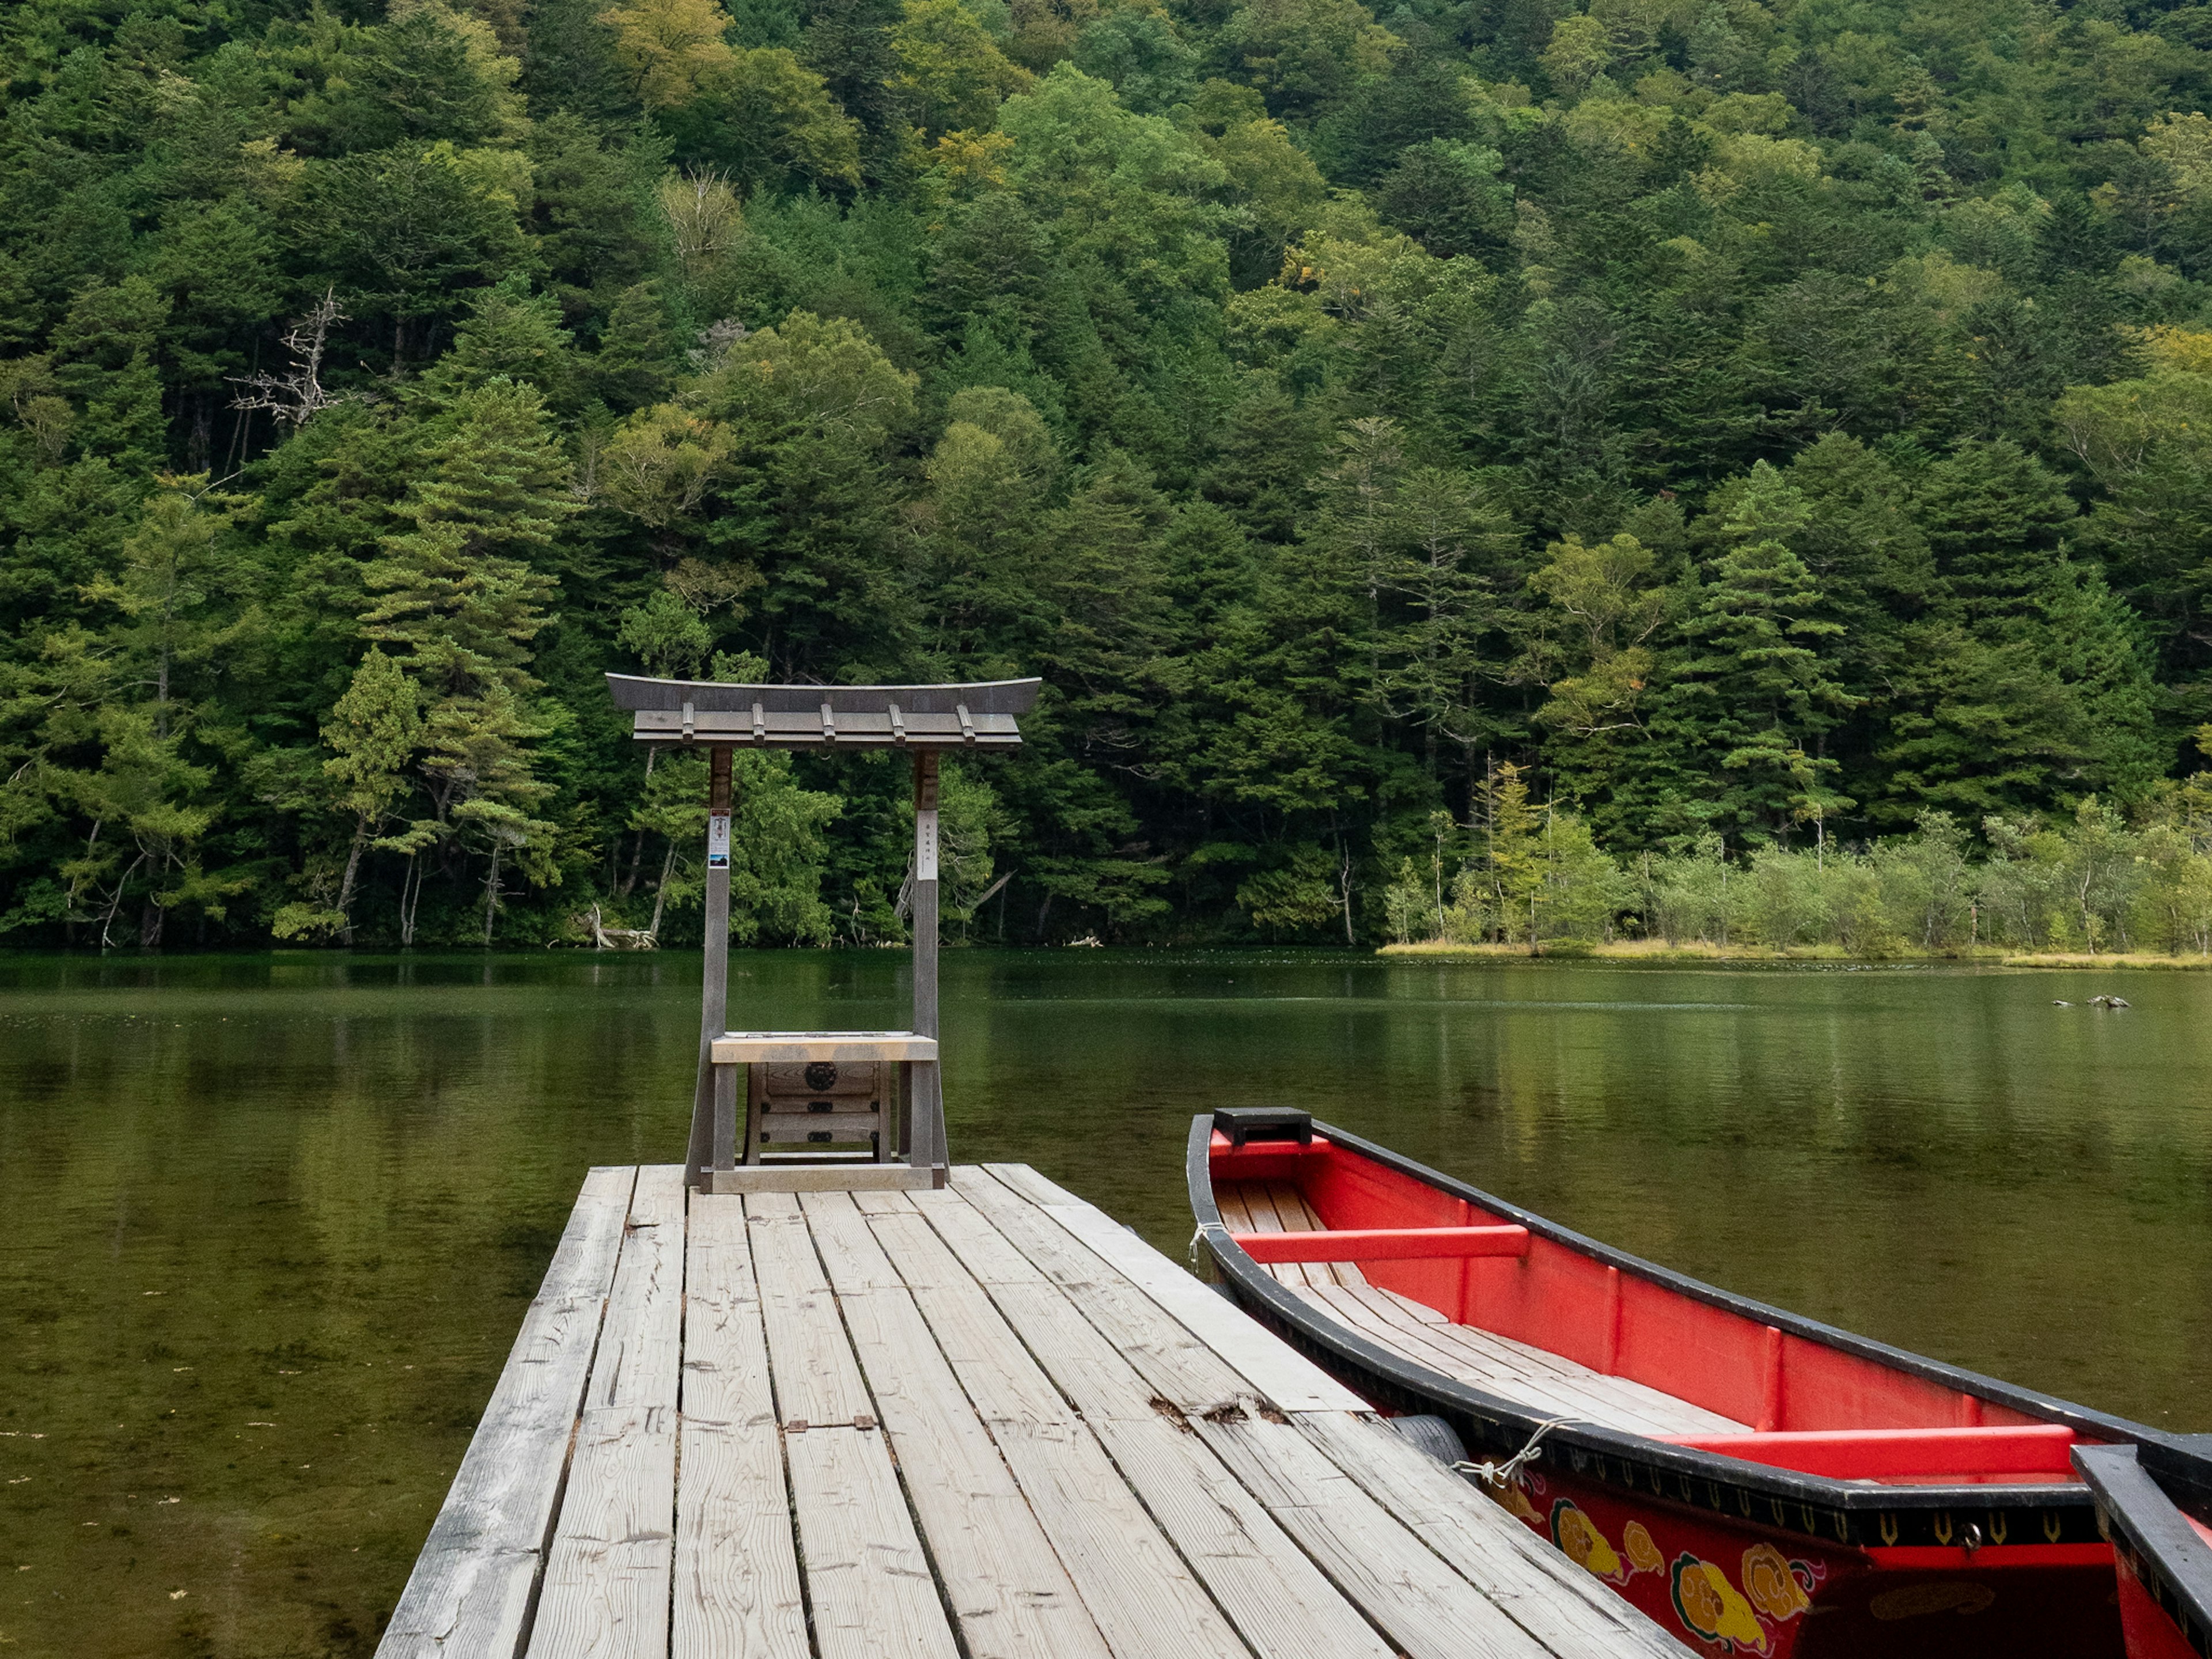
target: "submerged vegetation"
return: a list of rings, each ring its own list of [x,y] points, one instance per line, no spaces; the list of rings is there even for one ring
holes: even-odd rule
[[[0,21],[0,933],[21,943],[581,941],[601,927],[696,937],[702,763],[640,757],[599,686],[602,671],[845,682],[1042,674],[1049,684],[1019,758],[947,776],[947,916],[954,934],[1003,939],[1600,939],[1630,922],[1651,937],[2204,949],[2205,836],[2193,738],[2212,716],[2212,5],[2094,0],[16,0]],[[888,762],[744,759],[734,925],[749,941],[870,943],[901,935],[905,784]]]

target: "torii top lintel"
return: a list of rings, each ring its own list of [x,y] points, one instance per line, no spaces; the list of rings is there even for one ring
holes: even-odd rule
[[[646,743],[715,744],[773,749],[1015,749],[1021,741],[1016,718],[1031,709],[1042,682],[1037,678],[966,684],[887,686],[747,684],[659,679],[609,673],[606,677],[617,707],[633,712],[633,738]]]

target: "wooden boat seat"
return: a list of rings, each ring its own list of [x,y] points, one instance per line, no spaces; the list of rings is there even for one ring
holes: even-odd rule
[[[1516,1225],[1486,1226],[1297,1230],[1269,1233],[1232,1233],[1232,1237],[1254,1261],[1262,1264],[1526,1256],[1531,1245],[1528,1229]]]
[[[1628,1432],[1662,1438],[1749,1434],[1750,1426],[1630,1379],[1608,1375],[1540,1348],[1450,1321],[1434,1309],[1370,1284],[1354,1262],[1282,1261],[1267,1266],[1274,1278],[1364,1339],[1416,1363],[1548,1416],[1569,1417]],[[1214,1194],[1224,1225],[1236,1234],[1326,1231],[1320,1218],[1288,1182],[1219,1182]]]

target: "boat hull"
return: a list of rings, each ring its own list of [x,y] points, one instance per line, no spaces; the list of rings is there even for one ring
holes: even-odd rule
[[[2074,1460],[2095,1496],[2101,1527],[2113,1545],[2118,1576],[2117,1598],[2128,1659],[2201,1659],[2212,1655],[2212,1527],[2204,1517],[2212,1516],[2212,1436],[2198,1435],[2133,1447],[2103,1446],[2077,1449]]]
[[[2045,1654],[2075,1659],[2124,1659],[2112,1551],[2100,1534],[2086,1490],[2077,1484],[1932,1490],[1819,1479],[1571,1423],[1547,1428],[1540,1418],[1368,1342],[1289,1291],[1233,1243],[1212,1201],[1212,1142],[1194,1123],[1189,1162],[1193,1202],[1224,1286],[1240,1305],[1389,1414],[1432,1413],[1451,1425],[1474,1459],[1503,1464],[1543,1430],[1535,1455],[1493,1498],[1696,1652],[1784,1659],[2015,1659]],[[1500,1219],[1588,1243],[1462,1184],[1454,1192]],[[1920,1360],[1929,1372],[1987,1386],[1996,1409],[2022,1411],[2036,1397]],[[2051,1417],[2104,1436],[2135,1427],[2055,1401]],[[1400,1170],[1444,1179],[1323,1125],[1313,1126],[1337,1149],[1387,1158]],[[1822,1339],[1826,1328],[1746,1303],[1747,1313]],[[1610,1260],[1669,1278],[1615,1252]],[[1731,1299],[1697,1286],[1716,1304]]]
[[[2127,1659],[2203,1659],[2199,1650],[2192,1646],[2180,1626],[2161,1604],[2154,1590],[2124,1560],[2118,1567],[2118,1602]]]
[[[2120,1655],[2113,1626],[2112,1566],[2090,1547],[2072,1547],[2073,1565],[2034,1559],[2031,1551],[1988,1548],[1966,1567],[1922,1567],[1882,1563],[1862,1551],[1825,1547],[1805,1539],[1620,1492],[1554,1471],[1523,1475],[1505,1506],[1697,1652],[1765,1655],[1765,1659],[1936,1659],[1936,1656]]]

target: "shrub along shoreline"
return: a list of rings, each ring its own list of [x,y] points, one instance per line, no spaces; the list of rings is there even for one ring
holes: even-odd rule
[[[1928,954],[1911,951],[1896,955],[1854,954],[1829,945],[1777,948],[1756,945],[1735,945],[1724,949],[1711,943],[1667,945],[1664,940],[1616,939],[1609,942],[1556,941],[1543,943],[1533,951],[1524,944],[1455,944],[1437,941],[1385,945],[1376,954],[1389,957],[1514,962],[1597,960],[1662,964],[1800,963],[2024,969],[2212,970],[2212,953],[2179,955],[2136,951],[2097,954],[2073,951],[2019,953],[1989,948]]]
[[[2065,820],[1985,817],[1978,850],[1952,813],[1927,811],[1912,835],[1858,847],[1838,846],[1817,831],[1813,847],[1760,846],[1738,854],[1710,834],[1671,852],[1616,860],[1574,814],[1532,803],[1517,771],[1507,767],[1483,789],[1477,831],[1467,837],[1441,823],[1427,870],[1406,859],[1387,895],[1391,948],[1409,951],[1741,957],[1816,956],[1868,960],[1916,957],[2073,966],[2196,960],[2212,965],[2212,775],[2201,774],[2144,803],[2132,822],[2093,796]]]

